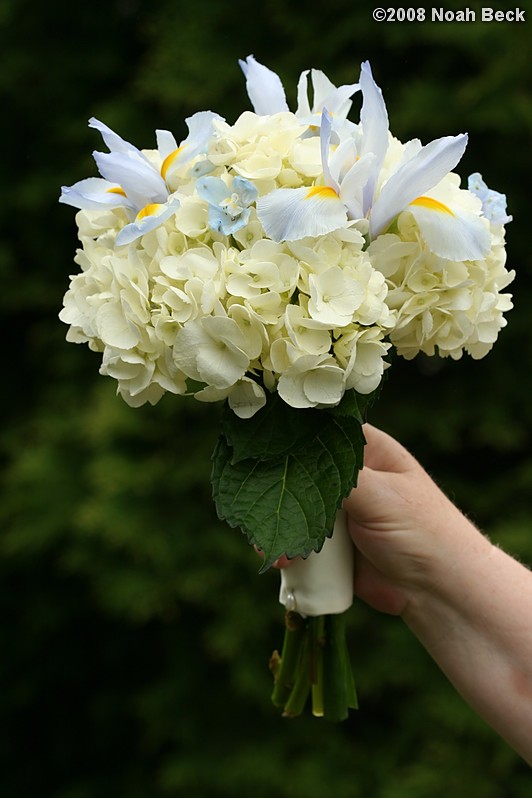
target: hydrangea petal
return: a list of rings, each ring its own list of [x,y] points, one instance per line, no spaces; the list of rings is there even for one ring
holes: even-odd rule
[[[250,181],[240,176],[236,176],[233,180],[232,184],[232,188],[238,195],[241,201],[241,204],[246,207],[252,204],[257,199],[258,191],[255,185]]]
[[[310,274],[309,279],[310,299],[308,305],[308,310],[311,317],[316,320],[327,324],[334,328],[344,326],[351,322],[355,311],[363,301],[365,296],[365,289],[363,285],[346,274],[344,270],[337,266],[333,266],[318,275]]]
[[[196,189],[199,197],[209,203],[209,204],[218,205],[227,197],[230,191],[226,184],[221,178],[212,176],[205,176],[196,181]]]
[[[255,381],[248,377],[244,377],[236,383],[236,384],[229,394],[228,399],[228,404],[236,415],[240,418],[246,419],[250,418],[266,404],[266,396],[263,388]]]
[[[339,366],[331,364],[332,365],[324,365],[310,372],[304,381],[304,391],[309,400],[317,405],[322,405],[333,406],[339,404],[344,392],[344,372]]]
[[[507,215],[506,206],[506,196],[503,194],[488,188],[480,173],[474,173],[468,177],[468,189],[480,199],[482,203],[482,210],[485,217],[494,224],[505,224],[512,221],[512,216]]]
[[[308,408],[320,405],[327,406],[333,406],[339,403],[344,392],[344,372],[335,362],[333,358],[327,355],[315,357],[311,355],[303,355],[296,360],[280,377],[277,388],[279,394],[286,403],[295,408]]]
[[[125,350],[131,349],[137,345],[140,339],[139,330],[127,317],[120,303],[112,302],[107,302],[100,306],[97,315],[98,334],[101,339],[106,345]]]

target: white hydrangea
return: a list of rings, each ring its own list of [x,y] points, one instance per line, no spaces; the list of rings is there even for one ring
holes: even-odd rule
[[[385,276],[388,287],[387,303],[396,315],[396,322],[389,338],[399,354],[410,360],[420,352],[459,359],[465,351],[477,360],[489,352],[506,322],[503,314],[512,308],[511,295],[503,292],[515,277],[515,272],[507,270],[503,228],[484,219],[490,238],[490,250],[483,260],[455,261],[439,257],[428,247],[413,216],[408,210],[399,215],[394,231],[380,236],[369,245],[368,251],[372,264]],[[454,205],[478,212],[480,202],[471,192],[459,189],[457,176],[452,174],[430,194],[439,200],[452,194]]]
[[[243,112],[233,125],[208,111],[187,118],[188,136],[180,145],[169,131],[157,131],[157,149],[140,151],[95,119],[89,125],[99,131],[110,152],[93,154],[101,175],[62,189],[61,201],[81,209],[77,215],[81,247],[74,259],[81,271],[72,277],[59,318],[69,325],[68,340],[87,344],[102,355],[101,373],[116,379],[119,393],[131,406],[157,402],[165,392],[194,395],[203,402],[226,399],[237,415],[247,419],[265,404],[267,394],[276,391],[292,407],[333,408],[350,388],[367,395],[379,386],[391,345],[407,359],[421,352],[459,358],[465,350],[477,359],[490,350],[512,304],[504,290],[515,275],[505,267],[504,226],[507,221],[504,196],[490,190],[476,173],[465,191],[451,170],[465,149],[466,136],[444,137],[423,147],[416,139],[404,145],[390,135],[384,102],[367,63],[362,65],[360,82],[336,88],[324,75],[314,72],[314,105],[310,106],[301,77],[297,113],[290,113],[277,76],[264,88],[260,75],[273,74],[248,58],[246,82],[256,110]],[[360,89],[364,98],[359,125],[346,120],[352,95]]]
[[[209,227],[208,203],[197,194],[195,171],[203,174],[198,158],[185,170],[173,170],[171,186],[180,203],[171,218],[126,246],[116,246],[115,237],[128,221],[121,208],[80,211],[77,218],[82,248],[75,259],[83,271],[73,277],[60,318],[70,325],[69,340],[87,343],[102,354],[101,373],[116,378],[120,395],[132,406],[158,401],[166,390],[181,395],[192,391],[201,402],[227,398],[237,415],[248,417],[264,404],[267,390],[278,390],[283,399],[294,407],[329,407],[339,403],[347,387],[368,392],[379,384],[388,345],[382,342],[394,316],[386,302],[387,285],[382,274],[374,269],[364,249],[364,237],[355,229],[342,229],[316,239],[279,243],[267,238],[252,207],[246,223],[227,236]],[[274,187],[311,185],[320,170],[319,137],[302,138],[301,122],[288,112],[264,118],[248,111],[232,126],[218,119],[207,152],[209,176],[221,179],[227,187],[235,174],[252,182],[262,194]],[[372,379],[368,373],[368,357],[361,342],[371,329],[374,352]]]

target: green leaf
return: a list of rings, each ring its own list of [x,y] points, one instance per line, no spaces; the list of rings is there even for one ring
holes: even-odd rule
[[[376,390],[369,394],[364,395],[358,393],[353,389],[346,391],[341,401],[337,407],[333,408],[329,411],[332,415],[345,416],[351,416],[357,419],[362,425],[366,420],[367,411],[374,402],[380,391],[380,385]]]
[[[326,537],[332,533],[336,510],[355,482],[363,447],[363,437],[360,424],[355,418],[334,417],[321,410],[323,417],[322,426],[314,437],[300,448],[277,457],[264,460],[250,458],[235,460],[232,448],[222,434],[214,451],[212,476],[213,494],[219,517],[234,527],[240,526],[248,537],[250,543],[258,546],[264,553],[263,571],[282,555],[307,557],[312,551],[319,551]]]
[[[297,409],[286,404],[276,392],[268,395],[267,404],[250,419],[240,419],[227,405],[222,421],[222,431],[233,450],[232,463],[251,458],[269,459],[281,456],[301,447],[314,437],[319,428],[328,420],[324,411],[309,409]]]

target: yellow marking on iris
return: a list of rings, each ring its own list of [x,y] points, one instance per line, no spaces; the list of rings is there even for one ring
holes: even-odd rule
[[[314,186],[308,189],[305,199],[309,199],[316,196],[332,199],[333,198],[338,198],[338,195],[334,188],[327,186]]]
[[[163,161],[160,172],[162,177],[166,180],[166,176],[168,171],[170,167],[173,163],[176,158],[186,145],[182,145],[171,152]]]
[[[147,216],[155,214],[161,205],[157,203],[151,203],[143,207],[138,213],[136,217],[136,221],[139,221]]]
[[[430,197],[422,196],[417,198],[410,203],[411,205],[415,205],[439,212],[446,213],[454,217],[455,215],[449,207],[442,203]]]
[[[108,194],[109,193],[113,193],[117,194],[122,195],[125,197],[127,196],[126,193],[122,187],[114,187],[106,190]]]

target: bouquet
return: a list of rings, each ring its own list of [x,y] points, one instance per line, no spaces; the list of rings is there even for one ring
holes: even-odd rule
[[[262,553],[264,571],[283,555],[298,561],[282,572],[280,599],[286,610],[285,639],[281,654],[274,652],[270,663],[274,678],[273,700],[288,716],[300,714],[311,695],[313,713],[334,720],[342,720],[357,703],[343,626],[353,593],[353,551],[341,505],[363,465],[365,416],[389,365],[390,348],[409,360],[419,352],[458,359],[465,352],[478,359],[490,351],[512,305],[505,289],[515,275],[505,268],[504,226],[508,221],[505,196],[487,188],[480,174],[471,175],[466,189],[453,171],[466,149],[467,134],[447,136],[423,145],[416,139],[403,143],[390,134],[385,101],[366,61],[356,83],[335,87],[320,70],[303,71],[297,85],[297,110],[290,111],[280,77],[250,56],[240,63],[254,111],[244,111],[233,124],[208,110],[187,118],[188,135],[179,143],[170,131],[156,130],[156,149],[140,150],[94,118],[88,124],[100,133],[108,152],[93,153],[100,177],[90,177],[62,190],[60,201],[77,208],[80,247],[75,260],[81,270],[72,277],[59,318],[70,326],[66,338],[101,353],[100,373],[116,379],[118,393],[131,407],[157,402],[167,392],[206,402],[225,402],[221,432],[213,455],[212,486],[219,517],[240,528]],[[356,94],[362,98],[359,122],[347,119]]]

